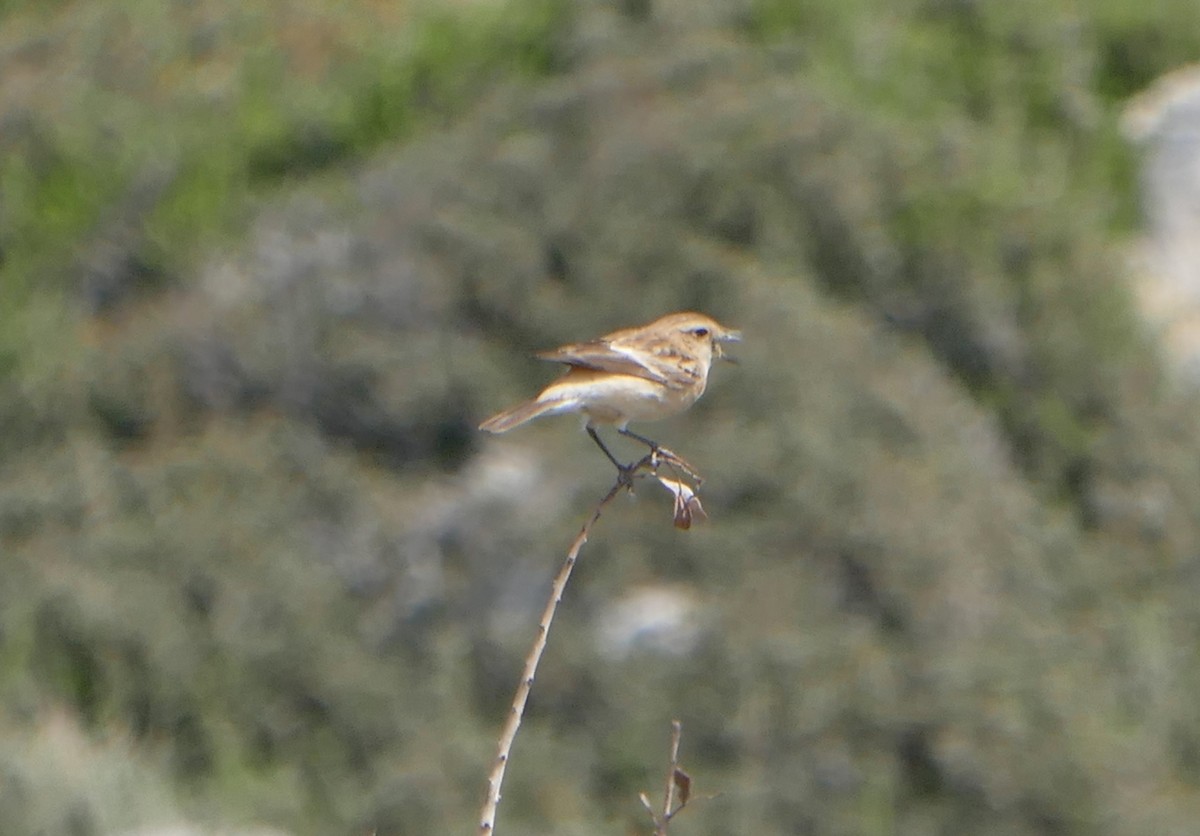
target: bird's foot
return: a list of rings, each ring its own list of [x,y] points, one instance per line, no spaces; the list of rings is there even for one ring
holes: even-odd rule
[[[649,454],[640,461],[647,464],[652,472],[656,473],[660,466],[665,464],[678,470],[690,477],[699,486],[703,481],[692,465],[685,459],[673,451],[648,438],[633,432],[626,428],[617,430],[621,434],[646,445],[649,449]]]
[[[657,472],[659,465],[666,465],[684,473],[694,481],[696,487],[700,486],[704,481],[693,465],[681,456],[671,450],[660,445],[655,445],[650,454],[652,471]]]

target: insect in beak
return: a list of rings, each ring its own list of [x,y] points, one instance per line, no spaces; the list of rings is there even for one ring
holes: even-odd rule
[[[723,335],[716,340],[713,345],[715,358],[724,360],[736,366],[739,362],[736,357],[726,354],[721,342],[740,342],[742,337],[741,331],[731,331]]]

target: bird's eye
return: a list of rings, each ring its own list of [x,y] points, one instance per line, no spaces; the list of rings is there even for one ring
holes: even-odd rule
[[[709,328],[703,327],[698,327],[691,330],[694,336],[703,338],[708,336],[710,332]]]

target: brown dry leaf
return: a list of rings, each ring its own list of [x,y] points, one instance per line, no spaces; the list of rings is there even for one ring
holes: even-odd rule
[[[694,519],[707,519],[707,515],[704,510],[698,497],[691,486],[679,480],[671,479],[661,476],[657,476],[658,481],[674,495],[674,523],[675,527],[685,530],[689,529]]]
[[[680,807],[684,806],[689,801],[692,780],[688,774],[680,768],[675,768],[673,775],[673,780],[679,794]]]

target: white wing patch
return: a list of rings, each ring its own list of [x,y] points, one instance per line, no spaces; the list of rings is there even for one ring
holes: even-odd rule
[[[618,354],[634,363],[648,372],[652,379],[665,383],[667,379],[660,370],[648,365],[646,361],[646,353],[643,349],[641,351],[617,344],[610,344],[609,347],[613,353]]]

